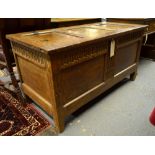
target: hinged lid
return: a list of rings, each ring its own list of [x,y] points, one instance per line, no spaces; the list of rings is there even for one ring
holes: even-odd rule
[[[41,30],[42,31],[29,32],[14,34],[7,35],[7,38],[12,41],[37,49],[39,49],[43,52],[47,53],[51,53],[53,51],[69,47],[87,42],[90,42],[99,39],[104,39],[117,36],[122,35],[131,31],[139,30],[143,30],[147,27],[146,25],[128,24],[117,23],[109,22],[99,22],[101,23],[96,23],[83,25],[68,27],[55,29]]]

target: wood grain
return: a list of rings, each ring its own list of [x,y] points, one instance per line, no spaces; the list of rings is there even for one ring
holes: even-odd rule
[[[146,26],[142,25],[128,24],[117,24],[106,22],[101,23],[89,24],[79,26],[75,26],[68,28],[62,28],[50,30],[38,31],[34,33],[22,33],[6,36],[12,43],[12,48],[17,61],[16,62],[20,72],[20,75],[24,92],[44,109],[48,113],[53,116],[55,123],[56,130],[61,133],[64,129],[65,117],[69,115],[91,100],[93,99],[129,75],[131,80],[135,80],[139,58],[141,43]],[[115,41],[115,46],[112,57],[110,57],[110,47],[112,41]]]

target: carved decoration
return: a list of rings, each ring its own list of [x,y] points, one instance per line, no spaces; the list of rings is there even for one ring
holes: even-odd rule
[[[81,46],[72,50],[67,52],[67,54],[64,54],[62,59],[61,57],[61,69],[64,69],[81,63],[92,59],[96,57],[100,56],[106,53],[107,51],[108,53],[108,42],[106,43],[94,44],[87,46]]]
[[[45,67],[46,65],[46,60],[45,60],[47,56],[43,53],[38,50],[34,49],[30,49],[30,48],[14,42],[11,43],[13,52],[25,59],[30,61],[35,64],[39,65],[41,67]]]
[[[137,32],[133,32],[127,35],[126,35],[119,37],[116,41],[118,46],[119,43],[120,44],[128,42],[134,40],[141,38],[143,34],[143,31],[139,31]]]

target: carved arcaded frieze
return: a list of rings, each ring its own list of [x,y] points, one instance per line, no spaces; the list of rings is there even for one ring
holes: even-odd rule
[[[88,46],[89,45],[85,46],[82,46],[71,50],[66,52],[66,54],[65,52],[61,58],[61,69],[64,69],[81,63],[95,58],[104,54],[107,52],[108,52],[108,43],[105,44],[104,42],[102,43],[91,44]]]
[[[143,34],[143,31],[139,31],[137,32],[133,32],[131,33],[120,37],[116,40],[117,44],[117,45],[128,42],[134,40],[141,38]]]
[[[43,53],[38,50],[29,48],[29,47],[24,46],[20,44],[13,42],[11,43],[13,52],[17,54],[17,55],[22,57],[23,58],[24,58],[29,61],[31,61],[31,62],[36,64],[40,66],[40,67],[44,67],[46,66],[46,62],[47,56]]]

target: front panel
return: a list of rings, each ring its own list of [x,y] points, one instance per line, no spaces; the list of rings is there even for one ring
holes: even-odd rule
[[[132,65],[136,63],[137,53],[138,48],[139,46],[139,42],[137,42],[129,44],[117,49],[115,56],[115,74],[116,74],[127,68]]]
[[[114,63],[115,69],[114,73],[115,75],[131,66],[135,64],[137,64],[138,59],[137,59],[139,56],[140,48],[139,48],[141,43],[142,31],[137,31],[139,32],[133,32],[120,37],[117,39],[116,40],[116,46],[114,58]]]
[[[58,84],[57,93],[58,91],[60,102],[64,105],[82,95],[105,81],[105,66],[106,60],[105,60],[108,53],[108,42],[97,42],[94,44],[90,44],[86,46],[82,46],[62,52],[60,57],[60,54],[54,57],[53,58],[52,62],[54,63],[52,64],[57,64],[55,71],[61,71],[57,73],[55,78]]]

